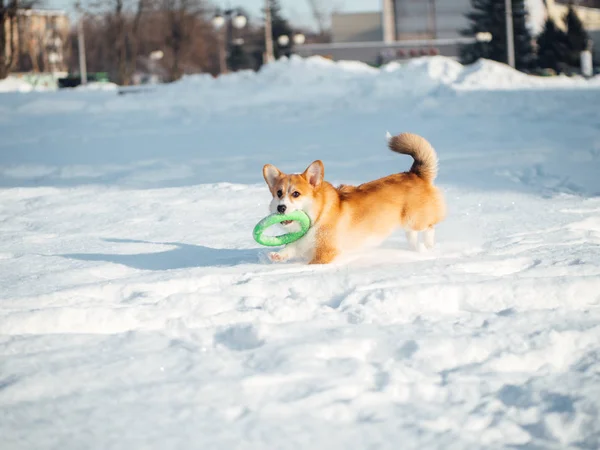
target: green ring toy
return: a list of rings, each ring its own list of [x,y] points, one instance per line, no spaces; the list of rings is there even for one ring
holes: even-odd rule
[[[287,214],[271,214],[260,221],[255,227],[253,231],[254,240],[260,244],[266,246],[278,246],[288,244],[296,241],[305,235],[308,231],[310,227],[310,219],[307,214],[300,210],[298,210]],[[266,229],[274,224],[289,220],[299,222],[301,229],[300,231],[285,234],[277,236],[263,236],[263,233]]]

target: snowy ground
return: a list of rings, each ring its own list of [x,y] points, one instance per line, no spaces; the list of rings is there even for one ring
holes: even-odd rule
[[[533,79],[488,62],[468,69],[439,57],[402,67],[393,64],[380,72],[357,64],[333,64],[317,60],[277,63],[261,74],[237,74],[216,81],[203,76],[133,94],[81,89],[68,92],[9,93],[0,95],[0,446],[4,449],[392,449],[599,448],[600,437],[600,80]],[[384,131],[421,133],[435,145],[441,159],[439,180],[449,204],[449,217],[438,230],[438,246],[433,252],[411,253],[402,234],[347,263],[321,267],[266,263],[250,234],[255,223],[266,215],[269,196],[260,170],[267,161],[291,173],[303,170],[313,159],[322,158],[329,181],[355,183],[409,168],[410,159],[387,151]]]

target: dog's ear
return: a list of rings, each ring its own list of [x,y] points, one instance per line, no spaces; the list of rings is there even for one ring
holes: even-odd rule
[[[272,189],[277,179],[281,176],[282,172],[274,166],[270,164],[266,164],[263,168],[263,175],[266,182],[268,186]]]
[[[323,180],[324,178],[324,166],[321,160],[317,160],[312,163],[307,168],[302,175],[313,187],[318,188]]]

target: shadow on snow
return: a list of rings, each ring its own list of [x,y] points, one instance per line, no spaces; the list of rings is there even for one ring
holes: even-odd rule
[[[234,266],[246,263],[257,263],[262,249],[221,249],[175,242],[154,242],[126,239],[105,239],[106,242],[149,244],[174,246],[174,248],[165,251],[150,253],[120,254],[100,253],[88,253],[62,254],[61,257],[85,261],[100,261],[123,265],[137,269],[154,271],[179,269],[199,267],[226,266]]]

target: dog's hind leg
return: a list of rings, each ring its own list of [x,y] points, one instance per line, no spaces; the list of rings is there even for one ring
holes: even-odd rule
[[[423,231],[424,244],[427,249],[432,249],[435,245],[435,229],[431,226]]]
[[[412,230],[406,230],[406,237],[410,247],[413,250],[418,250],[418,231]]]

